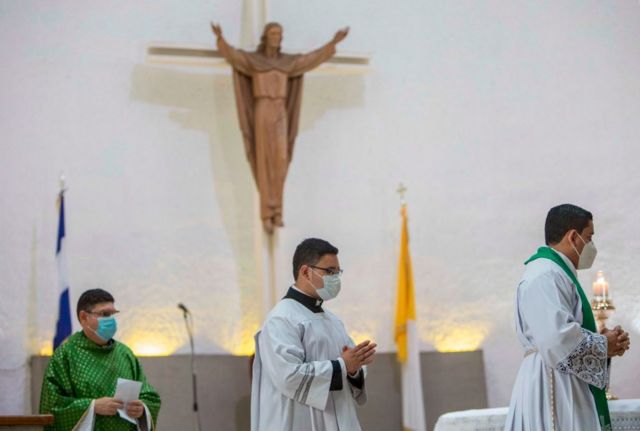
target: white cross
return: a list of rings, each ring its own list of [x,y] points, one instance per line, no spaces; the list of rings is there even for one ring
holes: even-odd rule
[[[146,52],[146,63],[151,64],[160,64],[174,66],[198,66],[217,69],[222,73],[231,73],[231,68],[215,47],[215,39],[212,34],[210,44],[192,44],[172,42],[152,42],[148,44]],[[264,309],[265,315],[275,304],[277,299],[275,281],[275,249],[278,243],[277,232],[272,235],[265,235],[258,219],[256,227],[259,237],[257,261],[264,285]],[[244,0],[243,9],[244,14],[241,26],[241,45],[257,45],[265,24],[269,22],[268,5],[269,0]],[[371,56],[367,54],[347,53],[342,52],[335,55],[331,59],[309,73],[313,75],[327,73],[344,75],[363,74],[368,71]],[[259,205],[258,200],[256,194],[256,205]],[[209,22],[203,24],[209,28]]]
[[[159,64],[210,67],[225,67],[226,71],[230,73],[227,63],[215,47],[215,41],[212,35],[211,44],[191,44],[171,42],[152,42],[148,44],[146,54],[146,63]],[[268,0],[244,0],[245,18],[242,23],[241,44],[252,44],[256,46],[265,25],[269,20],[268,11]],[[310,73],[362,74],[367,72],[370,61],[370,55],[361,53],[350,53],[342,52],[337,54]]]

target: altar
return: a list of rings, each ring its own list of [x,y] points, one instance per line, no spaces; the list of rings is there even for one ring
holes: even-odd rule
[[[502,431],[504,426],[508,411],[507,407],[470,410],[452,412],[441,415],[435,426],[434,431]],[[640,431],[640,399],[631,399],[627,400],[617,400],[609,402],[612,421],[612,427],[614,431]]]

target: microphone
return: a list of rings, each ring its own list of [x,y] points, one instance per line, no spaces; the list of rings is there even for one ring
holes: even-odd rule
[[[198,407],[197,384],[197,380],[195,362],[195,353],[193,335],[193,319],[191,314],[187,307],[182,303],[178,303],[177,306],[182,311],[189,340],[190,348],[190,359],[192,378],[193,406],[193,411],[195,418],[195,431],[201,431],[201,427],[200,416]]]

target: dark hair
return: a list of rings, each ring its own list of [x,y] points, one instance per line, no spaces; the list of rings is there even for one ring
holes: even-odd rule
[[[94,306],[101,303],[110,302],[114,302],[113,296],[108,292],[102,289],[90,289],[81,294],[80,298],[78,300],[76,312],[78,319],[80,311],[90,312]]]
[[[593,218],[590,212],[577,206],[569,204],[564,204],[551,208],[548,213],[545,224],[545,241],[548,246],[560,242],[566,233],[573,229],[582,232]]]
[[[309,238],[301,242],[296,248],[293,258],[293,272],[294,280],[297,279],[298,273],[302,265],[315,265],[324,255],[328,254],[337,255],[339,251],[335,246],[324,240],[315,238]]]

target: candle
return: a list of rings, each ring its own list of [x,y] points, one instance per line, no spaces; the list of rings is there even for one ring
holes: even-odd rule
[[[593,292],[594,296],[605,299],[609,297],[609,285],[605,278],[603,271],[598,271],[596,275],[596,280],[593,284]]]

